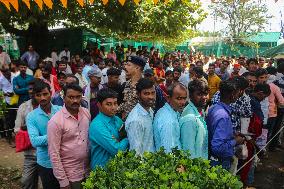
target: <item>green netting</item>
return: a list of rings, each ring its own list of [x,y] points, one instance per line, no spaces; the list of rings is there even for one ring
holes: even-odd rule
[[[5,40],[5,38],[4,37],[0,37],[0,44],[3,48],[5,52],[7,52],[10,56],[11,59],[18,59],[20,56],[20,52],[18,47],[17,42],[15,39],[11,38]]]
[[[122,41],[111,38],[107,38],[89,30],[82,29],[78,28],[72,29],[62,29],[50,31],[47,41],[48,46],[45,50],[45,52],[38,52],[43,56],[50,56],[50,53],[53,47],[56,47],[58,52],[64,49],[64,45],[68,45],[71,52],[71,54],[81,54],[84,49],[89,45],[93,45],[98,42],[99,46],[105,46],[106,52],[109,52],[110,48],[119,45],[124,45],[126,49],[129,44],[137,49],[139,45],[140,46],[147,46],[149,50],[153,46],[159,49],[162,54],[168,51],[161,43],[151,42],[142,42],[131,40],[126,40]],[[230,56],[235,55],[237,56],[242,55],[249,57],[253,57],[258,55],[262,55],[264,51],[276,46],[279,35],[279,32],[272,32],[271,35],[263,33],[259,33],[262,35],[257,35],[255,40],[257,40],[259,48],[237,45],[231,46],[222,41],[216,42],[207,43],[203,43],[203,45],[194,45],[195,51],[201,51],[204,55],[209,55],[213,54],[218,57],[222,55]],[[190,51],[188,47],[191,43],[191,40],[189,40],[176,47],[177,50],[186,51],[189,53]],[[21,50],[26,50],[24,40],[20,39],[18,41]],[[268,38],[273,34],[273,39]],[[262,39],[265,41],[261,41],[261,37],[265,37]],[[0,41],[1,44],[1,38]]]
[[[269,57],[274,57],[278,54],[284,53],[284,44],[281,44],[281,45],[271,48],[267,49],[266,51],[262,52],[262,56]]]

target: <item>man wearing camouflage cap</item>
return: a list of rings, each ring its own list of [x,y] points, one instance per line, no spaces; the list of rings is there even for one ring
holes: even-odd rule
[[[130,111],[131,111],[138,102],[138,97],[136,93],[136,85],[139,79],[143,78],[142,77],[143,70],[145,66],[146,62],[143,58],[136,56],[131,56],[127,58],[127,63],[125,66],[126,71],[129,76],[130,80],[126,81],[125,87],[123,93],[124,94],[124,98],[122,103],[119,107],[117,112],[121,114],[123,120],[125,120]]]

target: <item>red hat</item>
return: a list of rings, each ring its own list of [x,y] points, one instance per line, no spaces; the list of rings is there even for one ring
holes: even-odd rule
[[[234,64],[234,68],[240,68],[240,64]]]

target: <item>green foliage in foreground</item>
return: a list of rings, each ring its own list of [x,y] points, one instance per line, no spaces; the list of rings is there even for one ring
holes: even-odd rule
[[[177,189],[208,189],[206,188],[215,189],[221,189],[225,188],[238,189],[242,188],[242,183],[234,176],[220,167],[211,167],[208,160],[198,159],[189,159],[187,153],[175,149],[170,155],[161,150],[155,153],[145,153],[143,157],[136,156],[134,152],[119,152],[115,158],[110,161],[104,169],[100,167],[96,168],[96,170],[92,171],[89,177],[83,185],[85,189],[106,189],[113,188],[120,189],[118,188],[135,189],[145,188],[162,189],[170,188]]]

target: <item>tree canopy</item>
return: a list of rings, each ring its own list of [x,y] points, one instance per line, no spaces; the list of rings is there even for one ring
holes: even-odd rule
[[[257,32],[259,32],[263,30],[268,22],[268,19],[272,17],[267,14],[267,6],[260,1],[250,0],[249,1],[237,0],[230,1],[226,0],[219,0],[215,2],[210,6],[213,15],[222,20],[222,22],[227,22],[227,26],[224,32],[225,36],[229,37],[231,42],[240,43],[245,42],[247,38],[251,35],[253,35]]]
[[[132,1],[126,1],[124,6],[115,1],[110,1],[105,5],[100,1],[96,1],[92,4],[86,4],[81,8],[76,0],[69,0],[66,9],[59,0],[54,0],[52,10],[45,6],[41,10],[33,0],[29,9],[23,1],[19,1],[19,9],[18,13],[12,6],[10,11],[2,4],[0,4],[0,23],[6,31],[26,38],[28,43],[33,43],[34,45],[41,44],[48,31],[48,26],[54,26],[60,23],[68,27],[82,27],[90,29],[104,35],[121,39],[129,39],[166,42],[164,43],[174,45],[181,42],[186,38],[193,34],[195,26],[200,23],[207,16],[203,9],[202,10],[200,1],[180,0],[173,0],[166,3],[160,2],[155,5],[153,2],[141,1],[138,6]]]

